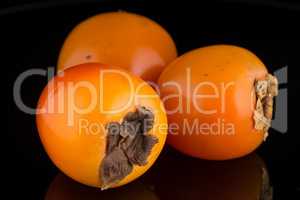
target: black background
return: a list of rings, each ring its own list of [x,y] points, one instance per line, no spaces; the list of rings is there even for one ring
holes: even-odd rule
[[[151,18],[166,28],[176,42],[179,54],[207,45],[224,43],[238,45],[247,48],[255,53],[266,65],[271,72],[288,64],[288,83],[281,87],[288,87],[288,132],[284,134],[271,130],[268,140],[257,151],[266,163],[274,189],[274,199],[296,199],[300,197],[299,157],[300,149],[298,124],[299,112],[298,98],[300,89],[297,75],[300,64],[300,30],[300,5],[292,1],[288,3],[281,1],[267,1],[263,3],[247,1],[209,1],[196,4],[194,1],[165,2],[153,1],[77,1],[24,1],[10,2],[0,11],[0,18],[4,25],[1,29],[4,48],[3,59],[9,61],[2,64],[3,76],[8,79],[8,130],[5,134],[12,143],[6,153],[12,160],[8,167],[13,169],[11,180],[7,185],[11,194],[26,199],[43,199],[48,186],[56,174],[57,170],[45,153],[40,143],[35,124],[35,116],[25,114],[18,110],[13,100],[13,84],[18,75],[27,69],[34,68],[45,68],[56,65],[57,58],[64,39],[76,24],[90,16],[106,11],[125,10],[141,14]],[[35,107],[40,93],[47,82],[46,78],[32,77],[25,82],[22,88],[22,96],[26,104]],[[172,151],[166,154],[178,155]],[[158,161],[155,166],[159,165]]]

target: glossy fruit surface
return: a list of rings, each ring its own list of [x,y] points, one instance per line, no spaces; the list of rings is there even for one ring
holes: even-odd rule
[[[89,63],[76,66],[66,70],[52,79],[43,91],[38,102],[36,121],[40,137],[46,151],[51,159],[60,170],[70,177],[84,184],[92,186],[105,188],[123,185],[135,179],[144,173],[154,162],[162,149],[165,142],[167,125],[166,116],[164,109],[158,96],[151,87],[139,78],[122,70],[105,66],[99,64]],[[116,139],[113,134],[108,135],[111,124],[124,125],[120,123],[130,120],[124,118],[143,108],[147,108],[153,117],[151,123],[151,127],[144,132],[137,132],[145,134],[133,134],[134,138],[140,140],[134,140],[136,147],[141,151],[137,155],[134,149],[130,149],[130,156],[124,146],[131,142],[125,133],[130,132],[125,126],[123,133],[121,138],[119,131],[115,133]],[[118,167],[127,169],[126,174],[122,176],[119,174],[117,178],[108,180],[107,184],[104,187],[104,178],[114,173],[120,172]],[[117,158],[109,155],[118,147],[122,155],[117,154]],[[123,154],[125,152],[128,157],[133,156],[138,162],[128,161]],[[149,138],[154,139],[154,143],[148,144],[147,142]],[[140,123],[143,119],[138,119],[141,121],[134,121],[135,125]],[[120,142],[119,138],[123,139],[124,144]],[[145,157],[137,157],[144,153]],[[145,153],[142,148],[150,151]]]
[[[235,158],[243,156],[251,152],[261,144],[264,138],[264,131],[255,129],[253,119],[256,97],[254,90],[255,81],[264,78],[268,73],[266,68],[262,62],[252,53],[244,48],[228,45],[215,45],[207,47],[201,48],[189,52],[176,59],[164,70],[159,79],[161,97],[167,111],[170,130],[167,142],[177,149],[189,155],[211,160],[223,160]],[[171,131],[171,127],[178,126],[178,130]]]
[[[147,81],[156,81],[159,75],[166,65],[176,58],[177,54],[175,45],[169,34],[159,25],[150,19],[140,15],[119,11],[121,12],[112,12],[100,14],[90,18],[77,25],[68,36],[64,43],[63,47],[60,53],[58,64],[58,70],[60,71],[72,66],[88,62],[96,62],[103,63],[120,67],[129,71]]]

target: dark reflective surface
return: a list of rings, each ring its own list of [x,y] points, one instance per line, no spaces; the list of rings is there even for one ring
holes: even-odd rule
[[[272,189],[269,184],[269,179],[266,167],[262,159],[257,154],[253,154],[239,159],[227,161],[207,161],[190,158],[184,158],[180,156],[174,156],[170,155],[165,157],[161,162],[155,177],[157,192],[162,199],[194,199],[197,197],[204,199],[233,200],[239,200],[272,199]]]
[[[206,161],[187,157],[168,151],[162,156],[153,169],[141,178],[125,186],[113,189],[102,191],[97,188],[93,188],[82,185],[72,180],[61,173],[55,176],[48,189],[45,196],[45,200],[71,200],[81,199],[92,200],[96,199],[109,200],[121,199],[144,200],[172,199],[177,200],[183,199],[187,200],[192,199],[234,200],[268,200],[272,199],[272,187],[270,186],[268,173],[264,161],[256,154],[252,154],[243,158],[229,161]]]
[[[9,79],[8,88],[8,113],[8,131],[3,131],[8,138],[2,139],[3,143],[8,145],[6,154],[11,158],[8,162],[12,177],[6,186],[13,197],[9,199],[44,199],[49,189],[50,184],[59,172],[51,162],[43,149],[38,136],[35,124],[35,117],[21,112],[16,106],[13,100],[12,90],[14,82],[19,74],[30,68],[40,68],[45,69],[49,66],[55,66],[60,49],[65,38],[75,25],[85,18],[101,12],[121,9],[146,15],[159,23],[168,30],[176,42],[180,54],[192,49],[207,45],[224,43],[237,45],[247,48],[255,53],[266,65],[271,73],[288,64],[288,83],[281,84],[279,88],[288,88],[288,114],[288,131],[283,134],[275,130],[270,130],[269,138],[257,151],[267,167],[273,188],[274,199],[300,199],[299,154],[300,143],[299,134],[299,93],[300,89],[299,78],[299,62],[300,33],[299,28],[300,12],[296,6],[285,6],[254,3],[239,3],[235,1],[180,1],[171,3],[166,1],[118,1],[102,0],[84,3],[55,4],[56,0],[52,0],[51,6],[36,6],[26,7],[25,12],[16,10],[7,15],[0,15],[5,27],[1,29],[1,34],[6,33],[2,38],[9,45],[4,51],[1,58],[5,58],[8,62],[1,63],[2,76]],[[162,154],[158,162],[139,180],[146,191],[161,199],[184,199],[202,199],[220,198],[221,193],[224,198],[239,199],[256,198],[261,194],[262,182],[259,167],[253,163],[261,163],[260,159],[255,156],[244,158],[240,161],[231,161],[226,164],[217,164],[186,157],[167,148]],[[34,76],[24,82],[22,89],[22,97],[26,105],[35,107],[40,94],[47,81],[45,77]],[[115,192],[107,191],[108,195]],[[123,189],[126,194],[127,186]],[[13,140],[13,144],[6,143]]]
[[[111,190],[102,191],[98,188],[94,188],[82,185],[72,180],[64,175],[59,173],[54,179],[49,187],[47,192],[45,196],[45,200],[81,200],[79,199],[94,200],[98,199],[105,200],[116,200],[120,199],[129,200],[157,200],[159,199],[149,186],[143,183],[139,180],[129,184],[124,187],[118,188]]]

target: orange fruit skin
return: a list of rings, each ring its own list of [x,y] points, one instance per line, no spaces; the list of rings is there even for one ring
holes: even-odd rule
[[[121,67],[129,71],[147,81],[151,81],[155,82],[166,65],[172,61],[177,57],[176,47],[170,35],[158,24],[150,19],[140,15],[124,12],[110,12],[97,15],[87,19],[75,27],[70,33],[65,41],[60,53],[58,63],[58,72],[72,66],[88,62],[95,62],[104,63]]]
[[[127,79],[122,75],[115,73],[105,74],[103,79],[100,80],[100,73],[108,69],[115,69],[99,64],[91,63],[87,63],[65,70],[63,74],[59,74],[50,81],[43,91],[38,102],[36,120],[39,135],[46,152],[54,163],[60,170],[73,179],[79,182],[90,186],[99,187],[101,186],[99,167],[104,156],[106,144],[105,126],[109,121],[121,122],[124,116],[130,111],[135,111],[137,105],[141,105],[151,109],[155,116],[153,128],[148,133],[157,137],[159,141],[152,149],[151,153],[148,158],[148,163],[144,166],[135,166],[132,172],[118,183],[112,187],[123,185],[135,179],[147,171],[157,158],[163,147],[166,139],[167,131],[167,120],[165,112],[159,97],[151,87],[139,78],[120,69],[115,70],[128,76],[132,84],[130,87]],[[86,88],[78,85],[83,82],[94,88],[95,95]],[[137,98],[133,101],[129,100],[138,95],[151,95],[151,98]],[[68,87],[69,84],[77,85],[76,93],[71,91]],[[79,109],[74,111],[74,105]],[[107,112],[114,110],[117,112],[111,113]],[[115,110],[119,108],[124,108],[121,110]],[[138,88],[142,83],[143,87]],[[95,99],[95,104],[91,103]],[[165,129],[164,127],[158,125],[165,125]]]
[[[254,91],[254,83],[255,79],[261,79],[267,74],[267,70],[263,63],[252,53],[244,48],[228,45],[215,45],[201,48],[189,52],[181,56],[171,63],[162,73],[158,81],[160,88],[160,94],[168,115],[169,128],[173,124],[178,124],[179,128],[177,134],[169,134],[167,142],[180,151],[192,156],[210,160],[223,160],[235,158],[243,156],[253,151],[262,143],[264,135],[262,131],[254,130],[254,124],[253,115],[256,99]],[[187,128],[183,123],[185,120],[192,128],[192,123],[198,120],[200,128],[190,133],[185,132]],[[168,96],[176,94],[182,97],[182,110],[176,110],[172,113],[168,111],[175,109],[180,102],[177,98],[172,98],[165,100]],[[180,87],[181,93],[174,87],[163,86],[170,81],[176,82]],[[235,129],[228,134],[229,129],[222,131],[222,127],[228,127],[229,125]],[[204,97],[199,98],[195,95],[216,95],[208,98]],[[201,129],[201,124],[205,124],[205,127]],[[197,88],[198,83],[204,84]],[[214,124],[219,124],[219,130]],[[209,115],[206,111],[212,112]]]

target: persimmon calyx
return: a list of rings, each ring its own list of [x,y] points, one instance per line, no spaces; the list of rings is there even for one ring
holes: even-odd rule
[[[153,127],[154,123],[154,114],[148,109],[144,107],[138,107],[135,112],[130,112],[126,115],[121,123],[115,122],[111,122],[106,125],[107,133],[107,137],[106,154],[100,166],[100,178],[102,182],[101,189],[106,189],[117,183],[131,173],[133,169],[134,165],[143,166],[147,164],[147,159],[150,154],[153,147],[157,142],[158,144],[158,139],[154,136],[147,134]]]
[[[253,116],[255,124],[254,125],[256,130],[263,130],[264,132],[264,139],[265,141],[268,135],[268,129],[270,129],[273,112],[273,101],[274,97],[278,95],[278,82],[276,77],[271,75],[272,74],[267,74],[264,80],[256,80],[254,85],[255,89],[256,97],[257,97],[256,104],[254,112],[254,116]]]

